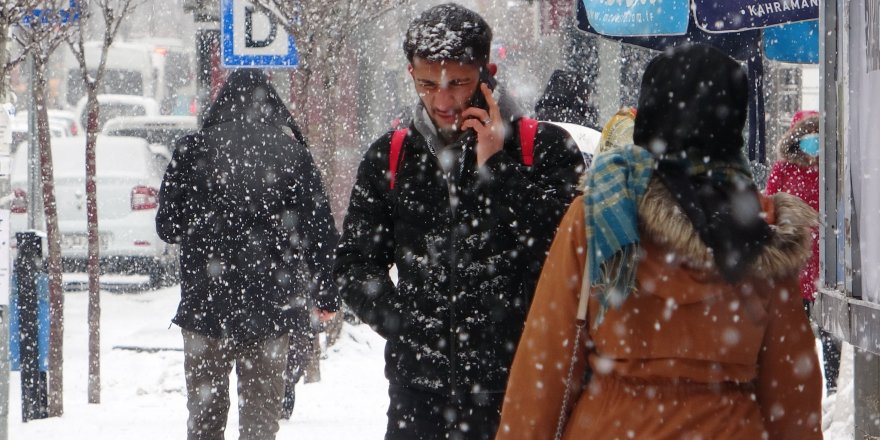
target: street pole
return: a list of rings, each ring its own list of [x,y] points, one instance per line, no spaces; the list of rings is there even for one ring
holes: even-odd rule
[[[35,66],[33,55],[29,55],[27,59],[29,78],[28,123],[28,169],[27,192],[27,219],[28,229],[44,231],[45,225],[42,208],[40,162],[39,149],[37,134],[36,109],[34,105],[35,98],[33,93],[36,77]]]
[[[196,83],[197,88],[196,95],[198,125],[202,124],[202,114],[205,108],[210,104],[212,83],[215,68],[213,59],[215,51],[219,50],[220,38],[220,2],[207,0],[184,0],[183,5],[185,11],[192,13],[196,27],[195,43],[197,60]]]
[[[196,35],[197,77],[197,114],[199,127],[201,126],[204,110],[210,105],[213,73],[215,67],[212,59],[215,51],[218,47],[220,39],[220,34],[218,24],[209,22],[199,22]]]
[[[8,422],[10,402],[9,398],[10,382],[9,347],[8,348],[9,338],[9,326],[10,310],[7,305],[0,305],[0,440],[8,440]]]
[[[0,279],[0,286],[5,285],[5,289],[0,288],[0,440],[8,440],[8,422],[10,403],[9,393],[10,389],[9,326],[11,311],[8,302],[11,270],[4,273],[6,280]],[[6,164],[10,164],[11,130],[11,117],[6,108],[9,84],[8,77],[0,77],[0,118],[2,122],[0,128],[0,169]],[[8,58],[7,49],[10,37],[9,28],[3,28],[0,32],[0,66],[5,66]],[[10,175],[0,175],[0,198],[8,199],[10,192]],[[0,209],[8,209],[11,202],[0,203]],[[9,253],[8,246],[8,234],[4,237],[0,235],[0,241],[6,240],[7,244],[6,252]],[[6,168],[0,171],[11,173],[11,169]]]

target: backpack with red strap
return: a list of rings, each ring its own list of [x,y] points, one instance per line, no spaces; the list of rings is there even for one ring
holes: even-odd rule
[[[526,167],[531,167],[534,162],[534,143],[538,125],[538,121],[534,119],[524,117],[519,120],[519,133],[521,146],[522,162]],[[389,158],[390,188],[394,190],[398,166],[400,162],[403,144],[408,133],[408,128],[400,128],[393,132],[391,141]]]

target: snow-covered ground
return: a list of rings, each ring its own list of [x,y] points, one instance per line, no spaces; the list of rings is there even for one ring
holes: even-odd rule
[[[16,371],[11,376],[9,426],[10,440],[77,439],[169,440],[186,438],[186,415],[182,344],[179,328],[169,325],[179,298],[179,286],[166,289],[133,293],[102,293],[102,316],[101,363],[102,385],[101,404],[87,404],[87,292],[68,292],[65,296],[64,416],[21,423],[20,379]],[[295,412],[290,420],[281,422],[278,439],[381,439],[384,433],[387,404],[387,383],[383,375],[383,340],[366,326],[345,326],[343,336],[329,351],[321,364],[321,382],[298,386]],[[233,394],[226,438],[237,438],[237,403]],[[113,348],[122,346],[164,348],[171,350],[148,353]],[[235,389],[234,378],[230,388]]]
[[[104,292],[102,296],[102,404],[87,404],[87,293],[69,291],[65,296],[65,376],[64,380],[65,410],[63,417],[21,423],[19,375],[14,372],[11,378],[11,408],[9,418],[10,439],[40,440],[44,439],[91,440],[105,439],[156,440],[185,438],[186,410],[180,332],[169,323],[177,305],[179,287],[154,291],[118,293]],[[295,412],[291,420],[281,422],[278,439],[381,439],[384,433],[387,402],[387,383],[383,375],[383,340],[365,326],[345,326],[341,340],[330,349],[321,365],[321,382],[298,386]],[[852,348],[847,346],[844,350],[839,392],[824,402],[826,440],[849,440],[853,438],[852,369]],[[233,396],[227,431],[227,438],[237,438],[236,402]],[[113,347],[148,347],[169,349],[155,352],[138,352]]]

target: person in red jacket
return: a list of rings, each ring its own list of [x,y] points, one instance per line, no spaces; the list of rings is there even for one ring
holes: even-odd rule
[[[779,143],[777,150],[778,158],[770,173],[766,190],[768,196],[782,191],[797,196],[819,212],[819,113],[814,111],[800,111],[795,114],[789,130]],[[800,277],[801,292],[808,317],[816,295],[819,267],[819,255],[818,230],[814,230],[812,255],[802,270]],[[822,342],[826,383],[828,394],[835,393],[840,361],[840,344],[827,332],[821,329],[820,336]]]

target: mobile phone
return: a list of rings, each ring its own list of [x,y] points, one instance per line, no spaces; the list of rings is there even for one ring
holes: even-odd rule
[[[488,104],[479,85],[483,83],[487,84],[490,90],[494,91],[497,84],[497,82],[493,76],[489,73],[487,67],[483,67],[480,69],[479,84],[469,102],[469,107],[476,107],[489,111]]]
[[[474,107],[483,109],[489,112],[488,104],[480,86],[483,83],[487,84],[490,90],[494,91],[497,83],[493,76],[489,73],[487,68],[485,66],[480,69],[478,84],[474,93],[468,102],[468,107]],[[457,140],[464,145],[471,145],[476,138],[476,132],[472,129],[468,129],[461,133]]]

